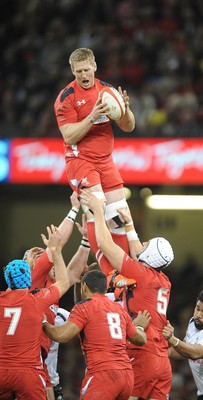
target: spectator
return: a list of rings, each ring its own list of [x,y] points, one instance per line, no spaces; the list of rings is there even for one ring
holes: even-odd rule
[[[156,127],[156,115],[144,124],[142,118],[137,120],[136,136],[172,137],[202,135],[203,122],[202,81],[202,27],[203,9],[201,0],[182,2],[178,0],[164,2],[159,0],[145,2],[124,0],[105,2],[89,0],[88,4],[82,0],[68,2],[61,0],[57,2],[49,1],[41,2],[37,0],[31,5],[25,1],[17,0],[11,10],[4,0],[4,13],[0,38],[1,42],[1,90],[2,91],[0,137],[30,136],[58,136],[58,129],[52,113],[54,100],[59,90],[71,78],[64,61],[64,52],[71,53],[72,49],[79,47],[88,47],[94,50],[103,75],[103,79],[131,90],[136,97],[138,110],[147,85],[156,105],[156,112],[162,111],[165,119]],[[198,106],[197,111],[190,110],[190,130],[187,130],[187,122],[175,113],[171,115],[165,103],[172,94],[183,97],[190,89]],[[124,52],[129,56],[125,64]],[[133,67],[136,79],[132,81]],[[142,108],[143,116],[149,111]],[[115,133],[121,135],[120,130],[115,129]],[[84,12],[88,16],[84,23]]]

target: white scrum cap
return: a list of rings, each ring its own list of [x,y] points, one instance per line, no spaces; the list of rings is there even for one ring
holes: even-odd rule
[[[162,237],[157,237],[150,240],[148,245],[146,249],[138,256],[138,260],[144,262],[154,269],[162,267],[166,267],[173,261],[174,257],[174,255],[172,247],[168,240]]]

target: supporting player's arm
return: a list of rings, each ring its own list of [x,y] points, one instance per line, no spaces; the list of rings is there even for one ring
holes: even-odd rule
[[[145,344],[147,340],[147,336],[146,335],[145,330],[149,324],[151,319],[151,317],[148,311],[146,310],[142,311],[144,312],[139,311],[137,317],[132,321],[137,330],[136,334],[128,339],[133,344],[141,346]]]
[[[67,320],[63,325],[59,326],[55,326],[49,323],[45,320],[43,322],[43,330],[48,337],[53,340],[60,343],[65,343],[72,339],[74,337],[79,333],[81,329],[75,324],[72,322]]]
[[[64,294],[66,293],[70,286],[65,264],[63,259],[62,252],[62,244],[61,235],[59,229],[53,225],[51,225],[51,226],[47,228],[48,237],[47,237],[43,234],[41,234],[42,239],[44,243],[49,249],[51,253],[53,261],[55,268],[55,277],[56,281],[54,285],[58,287],[60,293],[60,297]]]
[[[124,254],[125,254],[122,248],[115,244],[112,238],[111,234],[108,229],[104,217],[104,203],[103,199],[96,198],[94,194],[89,191],[90,190],[84,189],[86,190],[81,190],[81,194],[80,197],[82,202],[87,205],[92,210],[94,214],[95,224],[95,233],[98,246],[113,267],[120,272],[121,271]]]
[[[126,210],[124,209],[119,209],[118,211],[121,217],[125,222],[125,226],[126,234],[128,240],[129,246],[129,252],[131,257],[135,260],[137,260],[137,254],[138,254],[143,250],[143,246],[139,239],[138,235],[135,229],[131,214],[129,208],[129,206]]]
[[[67,215],[61,223],[58,228],[60,232],[61,236],[61,244],[63,248],[66,243],[67,243],[73,231],[74,225],[74,223],[80,208],[80,203],[78,199],[78,196],[76,192],[73,192],[71,196],[70,197],[71,204],[72,206]],[[52,261],[52,256],[51,252],[49,248],[46,249],[49,260]]]

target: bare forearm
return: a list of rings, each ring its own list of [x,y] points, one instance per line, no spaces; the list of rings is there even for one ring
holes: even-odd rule
[[[76,304],[78,302],[82,300],[81,295],[81,283],[75,283],[74,286],[74,303]]]
[[[122,248],[116,244],[114,242],[105,222],[103,214],[103,211],[99,209],[95,210],[94,209],[95,223],[95,233],[98,246],[113,268],[120,272],[122,265],[124,254],[124,252]]]
[[[66,217],[61,223],[59,226],[59,229],[62,237],[63,245],[64,246],[66,244],[70,237],[72,233],[74,225],[74,221],[71,220]]]
[[[139,330],[139,333],[137,330],[137,333],[132,337],[127,339],[131,342],[131,343],[138,346],[142,346],[146,343],[147,339],[145,332]]]
[[[129,245],[129,249],[130,255],[134,260],[137,260],[137,254],[141,251],[143,247],[140,241],[137,233],[134,227],[133,221],[130,221],[130,222],[126,224],[125,228],[128,241]]]
[[[191,344],[181,340],[174,336],[169,340],[169,343],[175,350],[177,352],[182,356],[186,358],[197,359],[202,358],[203,356],[203,345],[198,344]]]
[[[132,132],[135,128],[135,119],[134,115],[130,109],[127,109],[125,114],[121,120],[119,121],[118,122],[119,127],[125,132]]]
[[[67,320],[63,325],[59,326],[56,326],[49,324],[46,320],[43,324],[43,329],[46,335],[53,340],[62,343],[68,342],[70,340],[74,337],[77,336],[80,331],[80,328],[75,324],[74,323]]]
[[[83,271],[87,264],[88,259],[90,250],[90,248],[86,248],[82,246],[80,246],[78,250],[73,257],[69,263],[67,267],[67,272],[70,286],[71,286],[76,283],[79,279]]]
[[[69,289],[70,285],[70,284],[66,269],[66,266],[63,259],[61,251],[57,249],[52,249],[52,255],[53,261],[55,268],[55,275],[56,283],[60,291],[61,296]]]
[[[63,343],[67,342],[67,340],[64,334],[64,332],[61,326],[56,326],[49,324],[51,323],[45,322],[43,324],[43,330],[48,337],[54,341],[61,343]]]
[[[62,126],[61,128],[60,126],[60,130],[64,139],[64,141],[70,145],[74,145],[75,144],[83,138],[88,132],[92,126],[93,124],[93,120],[91,120],[91,117],[86,117],[85,119],[79,122],[74,123]]]
[[[109,245],[112,240],[111,234],[110,233],[107,227],[105,220],[104,221],[103,210],[98,208],[94,210],[95,222],[95,233],[98,246],[102,251],[105,254],[108,249]]]

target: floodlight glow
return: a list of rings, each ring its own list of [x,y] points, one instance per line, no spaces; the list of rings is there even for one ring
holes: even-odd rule
[[[146,205],[150,208],[154,209],[183,210],[203,210],[203,196],[199,195],[150,195],[152,196],[148,196],[145,200]]]

